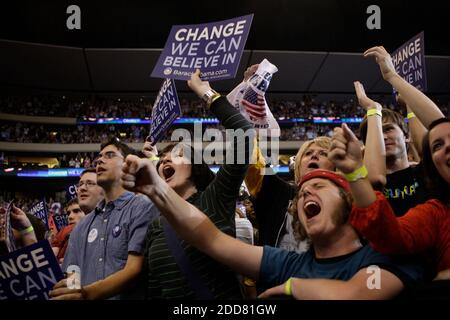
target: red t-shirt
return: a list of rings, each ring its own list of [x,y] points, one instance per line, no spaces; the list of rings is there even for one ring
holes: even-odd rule
[[[385,197],[380,193],[376,192],[376,201],[370,206],[366,208],[353,208],[350,218],[351,223],[370,243],[373,248],[378,251],[385,254],[404,254],[431,253],[434,261],[436,261],[438,272],[450,268],[450,208],[438,200],[432,199],[409,210],[404,216],[397,218]]]
[[[75,224],[70,224],[62,229],[62,230],[58,232],[52,244],[52,247],[57,247],[60,249],[58,253],[57,258],[58,260],[62,258],[64,258],[65,253],[68,245],[69,239],[70,234],[75,226]]]

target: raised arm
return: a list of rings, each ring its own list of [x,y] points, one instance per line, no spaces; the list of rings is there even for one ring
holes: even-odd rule
[[[254,140],[255,132],[251,124],[245,119],[241,113],[230,104],[226,98],[214,94],[208,101],[211,110],[217,117],[222,125],[227,129],[233,129],[227,132],[227,139],[231,140],[233,151],[227,150],[226,157],[224,163],[219,170],[214,180],[204,192],[203,197],[210,197],[219,199],[222,204],[224,204],[230,208],[227,212],[233,213],[232,217],[222,217],[227,220],[234,219],[234,211],[233,208],[241,185],[247,171]],[[209,83],[200,79],[200,72],[198,69],[188,82],[189,87],[200,97],[211,96],[212,90]],[[233,134],[229,135],[230,131]]]
[[[432,121],[444,117],[443,114],[433,101],[420,91],[410,84],[399,75],[398,75],[392,62],[392,58],[382,45],[381,46],[373,47],[364,52],[364,57],[374,57],[380,68],[383,78],[392,85],[393,88],[399,92],[405,102],[416,115],[425,127],[428,128]]]
[[[359,104],[367,111],[367,134],[365,143],[364,164],[368,169],[368,178],[373,187],[380,190],[386,183],[386,155],[383,135],[382,126],[381,105],[367,97],[363,85],[357,80],[354,85]]]
[[[19,208],[13,205],[11,212],[11,226],[20,232],[22,242],[23,246],[27,246],[33,244],[37,242],[37,238],[32,225],[30,221],[24,212]]]
[[[153,161],[154,161],[155,165],[157,163],[159,159],[158,156],[158,151],[155,143],[154,145],[153,143],[150,136],[147,136],[147,137],[141,151],[144,156],[149,159]]]
[[[123,187],[134,192],[139,192],[149,197],[167,219],[179,236],[200,250],[204,252],[221,263],[230,267],[239,273],[254,278],[258,278],[263,251],[262,247],[251,246],[229,236],[222,232],[213,224],[209,218],[198,209],[184,200],[160,178],[153,164],[148,160],[129,155],[123,168],[123,176],[122,174]]]
[[[362,154],[359,146],[359,142],[354,134],[345,123],[341,128],[338,127],[334,129],[334,133],[330,150],[328,154],[329,159],[335,164],[337,169],[347,175],[360,176],[363,166]],[[375,193],[367,177],[358,179],[350,179],[351,191],[353,196],[354,202],[353,202],[356,207],[367,207],[373,203],[376,199]]]
[[[397,218],[388,202],[380,192],[376,195],[367,178],[356,178],[354,173],[361,173],[362,160],[358,147],[358,141],[349,128],[345,124],[340,128],[335,128],[329,159],[334,162],[337,168],[349,177],[354,176],[350,181],[354,204],[350,218],[351,223],[371,244],[377,251],[387,254],[412,254],[425,251],[433,246],[440,233],[441,228],[445,223],[445,205],[436,200],[432,200],[411,209],[402,217]]]
[[[405,105],[407,112],[408,124],[410,135],[410,139],[411,137],[413,145],[418,153],[419,158],[422,158],[422,142],[427,132],[427,129],[418,118],[411,109],[403,100],[399,93],[397,96],[397,101],[399,105]]]

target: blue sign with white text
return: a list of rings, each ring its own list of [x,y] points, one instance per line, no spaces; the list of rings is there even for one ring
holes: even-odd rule
[[[253,17],[253,14],[227,20],[211,23],[191,25],[176,25],[172,27],[164,48],[151,75],[152,77],[163,78],[169,78],[181,80],[186,80],[190,79],[192,73],[197,69],[201,70],[201,79],[210,81],[228,79],[235,77],[248,35]]]
[[[73,199],[77,197],[77,184],[69,184],[71,185],[67,185],[65,189],[66,193],[66,201],[71,201],[69,200]]]
[[[61,213],[62,214],[53,215],[53,219],[58,232],[60,231],[69,224],[67,214]]]
[[[46,239],[32,245],[22,248],[11,253],[0,257],[0,300],[49,300],[48,292],[53,288],[54,284],[63,279],[63,274],[49,243]]]
[[[397,73],[409,83],[424,93],[427,89],[426,71],[425,62],[424,32],[422,32],[417,35],[408,41],[391,54],[393,63]]]
[[[171,125],[173,121],[181,115],[181,110],[180,105],[177,94],[175,85],[174,80],[170,79],[166,79],[163,83],[161,88],[155,101],[152,112],[152,121],[150,133],[151,138],[154,143],[158,142],[164,135],[167,130]]]
[[[30,209],[30,213],[40,219],[44,224],[47,230],[48,230],[49,227],[48,222],[48,211],[45,199],[43,199],[32,205],[32,207]]]

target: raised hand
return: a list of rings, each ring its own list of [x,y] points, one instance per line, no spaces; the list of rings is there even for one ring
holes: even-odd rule
[[[200,71],[198,68],[191,76],[191,78],[187,83],[190,89],[196,93],[199,98],[203,98],[204,94],[209,90],[211,90],[211,88],[208,81],[202,81],[200,78]]]
[[[244,81],[246,81],[253,75],[254,75],[257,70],[259,66],[259,64],[255,64],[249,67],[248,67],[244,73]]]
[[[369,49],[364,52],[364,57],[374,57],[376,61],[379,65],[383,77],[386,81],[390,81],[393,77],[397,75],[397,73],[393,64],[391,57],[388,53],[383,46],[377,46]]]
[[[346,124],[342,124],[341,128],[338,127],[334,128],[334,134],[332,138],[332,142],[328,156],[329,160],[333,162],[339,170],[346,174],[351,173],[362,166],[362,154],[359,142],[354,133],[350,130]]]
[[[355,81],[354,84],[355,89],[358,100],[360,106],[364,108],[366,111],[374,108],[381,111],[382,107],[380,104],[371,99],[367,97],[364,87],[359,81]]]
[[[152,142],[147,140],[146,141],[141,151],[147,158],[151,159],[157,156],[158,152],[156,146],[157,145],[152,145]]]
[[[125,160],[122,170],[122,186],[126,189],[131,191],[136,192],[142,193],[150,197],[153,192],[156,185],[160,185],[163,181],[159,176],[155,167],[152,162],[146,159],[140,159],[139,157],[132,155],[128,155]]]
[[[11,226],[15,229],[20,231],[25,229],[32,225],[25,213],[19,208],[13,205],[12,207],[11,214]]]

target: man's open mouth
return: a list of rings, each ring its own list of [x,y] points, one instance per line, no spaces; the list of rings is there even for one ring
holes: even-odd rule
[[[305,214],[308,219],[310,219],[319,214],[321,210],[321,208],[320,206],[317,202],[310,200],[305,203],[304,208]]]

